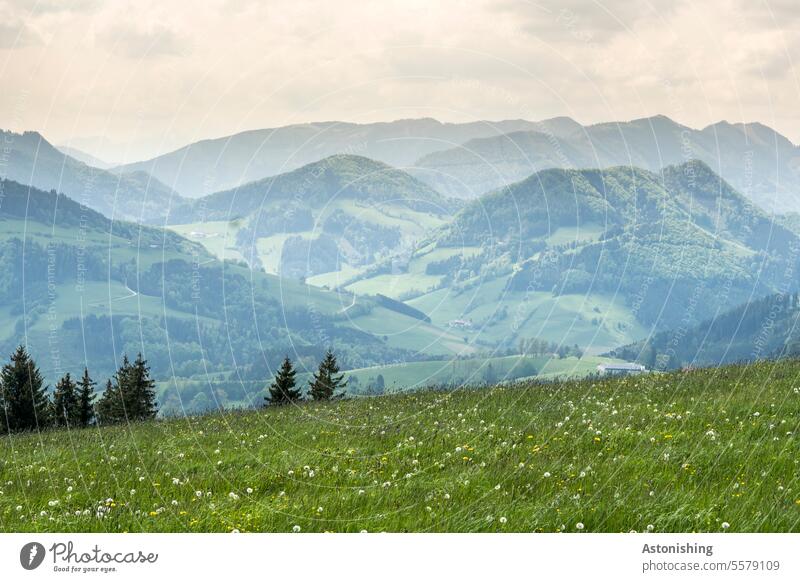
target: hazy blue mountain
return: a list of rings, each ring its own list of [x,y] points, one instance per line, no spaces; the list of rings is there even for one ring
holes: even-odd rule
[[[783,212],[800,210],[800,149],[784,137],[760,123],[732,124],[723,121],[698,131],[661,116],[619,123],[603,123],[565,131],[531,130],[513,132],[500,136],[474,139],[453,148],[424,155],[417,163],[419,176],[443,193],[466,198],[515,182],[545,168],[601,168],[626,165],[656,171],[666,166],[696,159],[704,161],[746,197],[768,211]]]
[[[94,156],[77,148],[66,145],[57,145],[57,149],[66,155],[76,160],[98,169],[109,169],[119,164],[111,163]]]
[[[502,135],[509,132],[540,127],[538,123],[521,120],[483,121],[468,123],[442,123],[434,119],[424,118],[365,124],[334,122],[307,123],[269,129],[253,130],[215,139],[202,140],[153,159],[121,166],[118,171],[146,171],[186,197],[197,198],[270,176],[287,172],[335,154],[357,154],[401,168],[411,165],[421,156],[431,152],[450,148],[473,138]],[[543,123],[552,125],[554,131],[566,131],[571,121],[565,117]]]
[[[65,194],[81,204],[115,219],[141,221],[157,221],[165,217],[169,204],[181,204],[181,198],[162,183],[141,171],[117,174],[85,164],[58,150],[37,132],[26,132],[22,134],[2,132],[2,137],[5,146],[10,148],[4,177],[43,190],[53,190]]]

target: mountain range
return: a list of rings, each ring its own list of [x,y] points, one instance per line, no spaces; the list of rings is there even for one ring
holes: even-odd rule
[[[291,170],[336,154],[358,154],[409,171],[445,195],[461,198],[475,198],[495,188],[516,182],[538,171],[552,167],[574,169],[632,166],[655,171],[696,158],[705,162],[744,195],[769,212],[800,211],[800,152],[788,139],[761,123],[733,124],[723,121],[701,129],[689,128],[661,115],[632,121],[582,125],[566,116],[540,121],[511,120],[464,123],[442,123],[431,118],[360,124],[337,122],[302,124],[240,133],[226,137],[196,142],[168,154],[117,168],[118,172],[145,171],[186,197],[196,198]]]
[[[421,178],[443,193],[464,197],[472,197],[483,192],[519,181],[537,171],[552,167],[572,169],[630,166],[657,172],[665,167],[694,159],[702,160],[746,197],[765,210],[780,213],[800,210],[800,149],[775,131],[759,123],[731,124],[723,121],[699,130],[681,125],[664,116],[618,123],[603,123],[558,131],[524,130],[491,137],[474,139],[452,148],[422,156],[415,165]]]

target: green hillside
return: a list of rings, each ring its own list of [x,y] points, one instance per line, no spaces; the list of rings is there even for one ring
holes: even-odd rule
[[[750,203],[702,162],[694,161],[656,173],[633,168],[612,168],[605,170],[546,170],[469,204],[409,256],[381,263],[345,282],[347,289],[361,293],[378,292],[400,299],[427,314],[433,323],[453,329],[475,343],[509,349],[527,338],[538,338],[566,345],[578,344],[590,353],[599,354],[646,337],[651,331],[677,327],[676,321],[693,325],[705,319],[710,309],[723,310],[782,289],[787,284],[786,273],[796,272],[799,237]]]
[[[636,360],[653,369],[668,369],[693,366],[715,366],[738,361],[751,361],[767,357],[774,358],[800,354],[800,303],[797,293],[772,295],[746,303],[728,311],[717,310],[707,319],[696,326],[660,332],[638,342],[615,349],[611,354],[631,361]]]
[[[361,367],[393,361],[471,354],[475,350],[460,337],[411,315],[406,307],[345,292],[333,292],[248,269],[240,263],[218,261],[200,245],[166,230],[110,220],[60,195],[34,190],[10,181],[2,181],[4,198],[0,213],[0,352],[9,354],[18,343],[28,344],[48,377],[67,370],[75,372],[87,361],[99,377],[111,373],[120,354],[144,352],[158,378],[189,377],[198,374],[225,373],[238,380],[263,380],[288,351],[300,364],[313,366],[328,344],[335,346],[344,366]]]
[[[432,391],[199,416],[121,426],[13,436],[13,446],[0,449],[0,530],[8,532],[323,532],[580,532],[796,532],[800,530],[800,475],[797,462],[800,427],[800,397],[796,383],[800,370],[797,360],[689,372],[544,384],[529,383],[481,390]]]
[[[336,155],[284,174],[246,184],[232,190],[216,193],[175,208],[170,213],[171,229],[203,244],[219,258],[240,258],[271,273],[297,279],[309,279],[316,285],[336,286],[358,274],[373,263],[410,248],[432,230],[442,225],[460,204],[443,197],[423,183],[406,173],[379,162],[355,155]]]

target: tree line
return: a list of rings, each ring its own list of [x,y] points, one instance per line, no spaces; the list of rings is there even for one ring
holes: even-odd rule
[[[82,428],[97,424],[103,425],[144,420],[154,418],[158,410],[155,389],[155,382],[150,375],[150,369],[140,353],[133,363],[124,355],[122,363],[113,377],[107,380],[104,392],[96,403],[95,383],[86,367],[81,377],[76,382],[68,372],[57,382],[51,396],[36,363],[23,346],[19,346],[11,356],[9,361],[0,371],[0,434],[55,427]]]
[[[152,419],[157,415],[158,407],[156,400],[155,381],[151,378],[149,366],[140,353],[132,363],[126,355],[113,377],[107,380],[103,393],[96,402],[95,382],[86,367],[77,382],[68,371],[56,384],[51,394],[37,365],[24,346],[19,346],[0,371],[0,433],[11,433],[55,427],[80,428]],[[308,395],[311,400],[323,401],[341,398],[347,383],[340,371],[336,356],[329,349],[309,384]],[[296,370],[287,355],[275,376],[265,399],[270,406],[302,401],[305,397],[296,382]]]

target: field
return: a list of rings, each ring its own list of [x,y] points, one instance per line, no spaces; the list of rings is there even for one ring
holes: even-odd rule
[[[178,532],[278,531],[627,532],[632,530],[662,532],[800,532],[800,361],[783,361],[686,372],[547,384],[527,383],[481,390],[433,391],[193,417],[126,426],[5,436],[0,456],[0,531]]]

